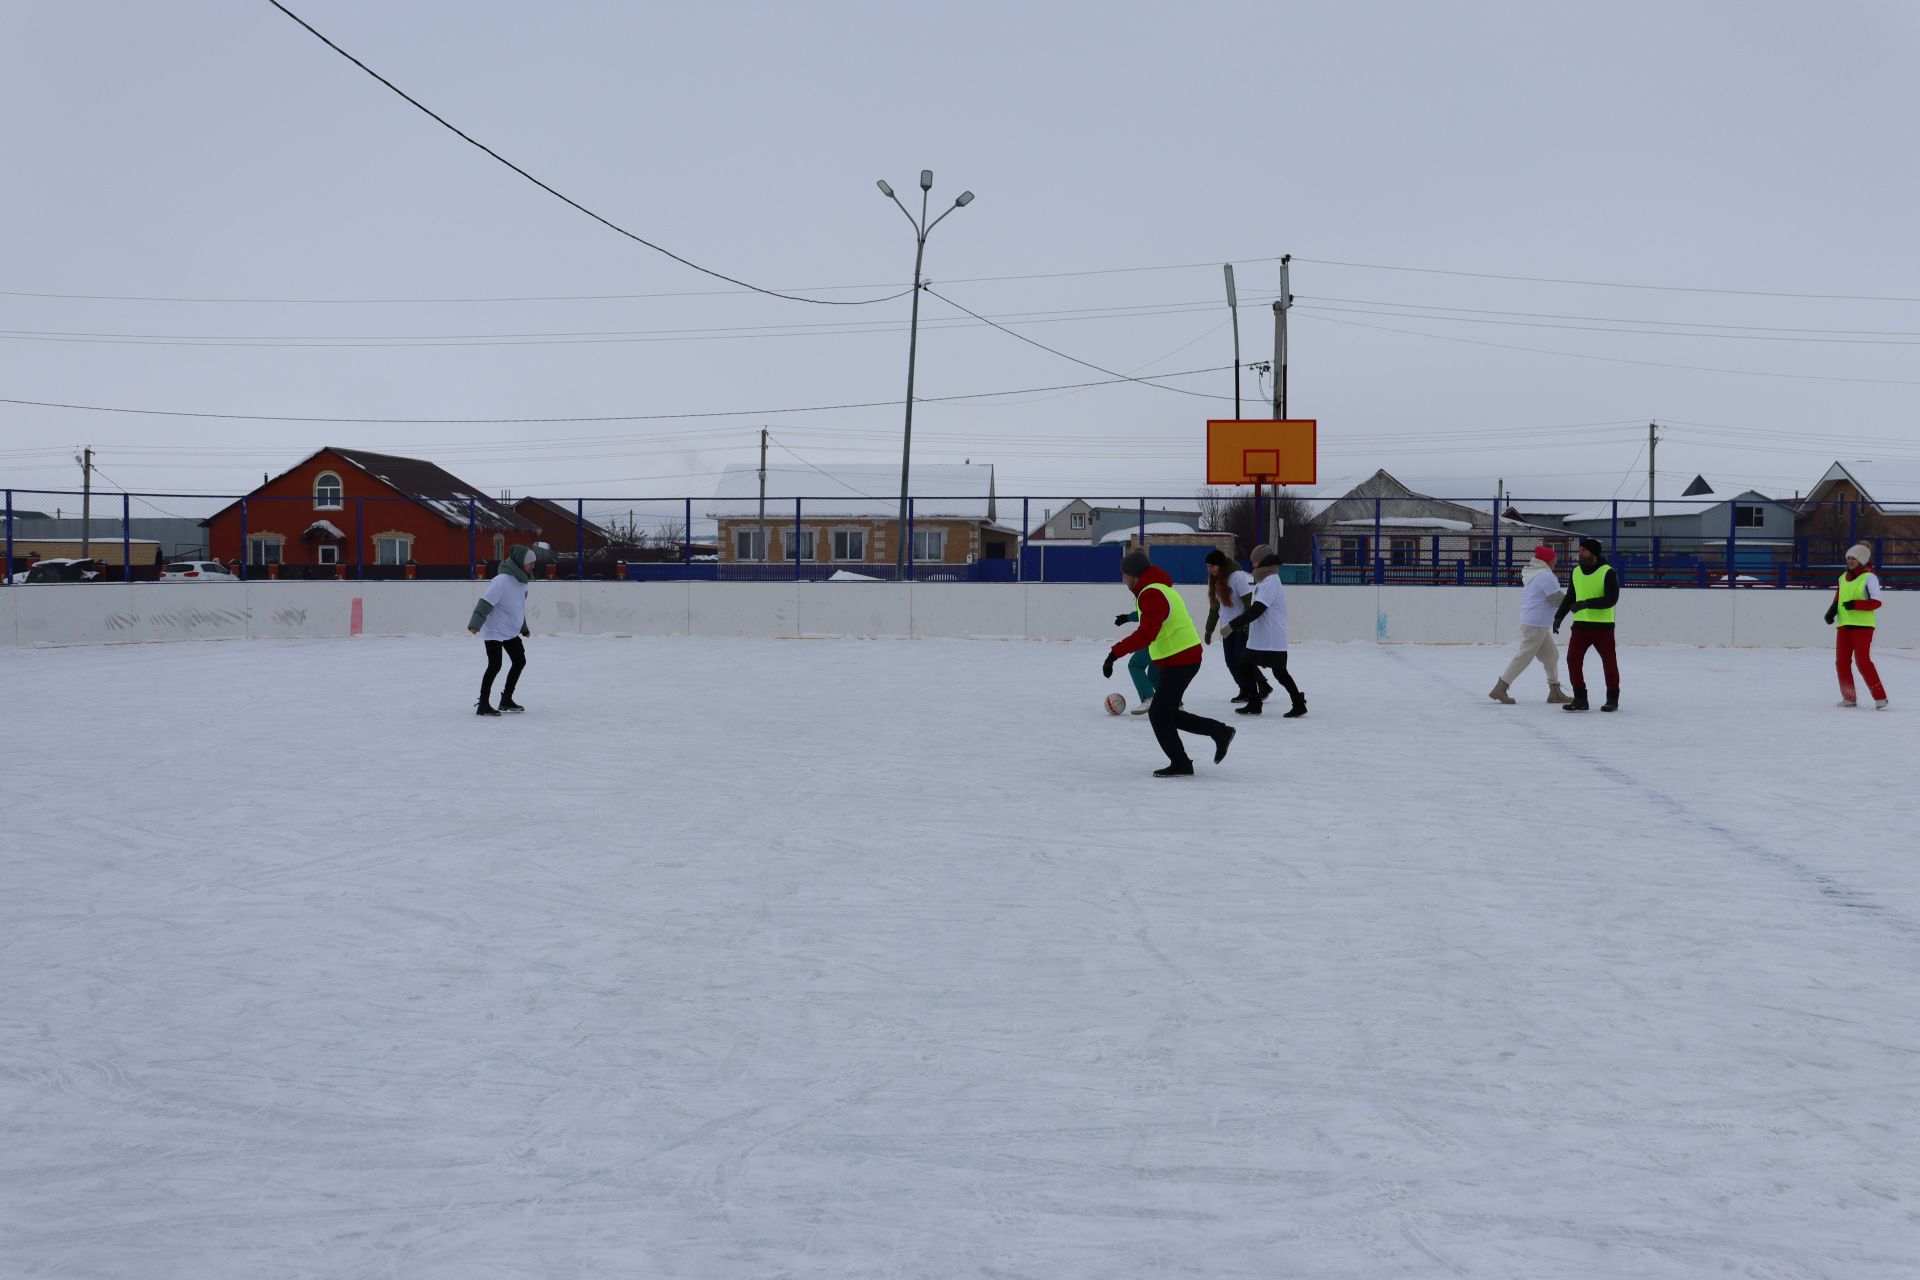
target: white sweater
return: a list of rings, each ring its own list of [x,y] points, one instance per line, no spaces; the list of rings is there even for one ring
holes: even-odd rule
[[[1565,593],[1551,566],[1536,558],[1530,561],[1522,572],[1523,590],[1520,612],[1521,626],[1551,627],[1557,606]]]

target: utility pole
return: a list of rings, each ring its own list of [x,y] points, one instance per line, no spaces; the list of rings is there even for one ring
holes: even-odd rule
[[[79,460],[83,468],[83,505],[81,547],[81,559],[90,558],[91,508],[91,490],[92,450],[90,446],[84,448]]]
[[[1655,486],[1656,482],[1655,453],[1658,441],[1657,424],[1650,422],[1649,427],[1648,462],[1649,522],[1649,538],[1655,534],[1654,522],[1656,518],[1655,501]]]
[[[1282,256],[1280,270],[1280,295],[1273,305],[1275,324],[1275,337],[1273,418],[1284,420],[1287,416],[1287,313],[1292,301],[1290,290],[1290,254]]]
[[[1232,319],[1234,356],[1235,417],[1237,421],[1243,417],[1241,395],[1241,357],[1240,334],[1238,323],[1237,300],[1233,267],[1231,263],[1223,264],[1227,299]]]
[[[758,474],[759,484],[759,498],[758,517],[759,525],[760,561],[765,562],[768,558],[767,533],[765,517],[766,483],[766,458],[769,431],[763,427],[760,433],[760,462]]]

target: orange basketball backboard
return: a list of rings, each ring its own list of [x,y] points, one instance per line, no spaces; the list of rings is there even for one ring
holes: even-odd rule
[[[1207,484],[1212,485],[1309,485],[1317,483],[1317,420],[1209,420],[1207,427]]]

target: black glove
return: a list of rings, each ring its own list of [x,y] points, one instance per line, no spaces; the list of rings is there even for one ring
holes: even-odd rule
[[[1117,614],[1114,620],[1114,625],[1119,626],[1125,626],[1130,624],[1133,620],[1133,615],[1127,613]]]
[[[1838,608],[1837,604],[1830,604],[1825,614],[1825,620],[1826,624],[1831,625],[1835,624],[1838,614]]]
[[[1110,679],[1112,676],[1116,660],[1116,656],[1110,652],[1105,658],[1103,665],[1103,677]]]
[[[1561,617],[1556,617],[1553,623],[1552,628],[1554,634],[1560,634],[1562,623],[1564,619]]]
[[[520,636],[526,638],[530,638],[530,631],[524,624],[519,633]]]

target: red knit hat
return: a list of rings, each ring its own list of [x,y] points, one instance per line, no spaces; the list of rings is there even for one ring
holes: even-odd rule
[[[1550,565],[1555,564],[1556,554],[1552,547],[1543,544],[1535,547],[1533,553],[1535,557]]]

